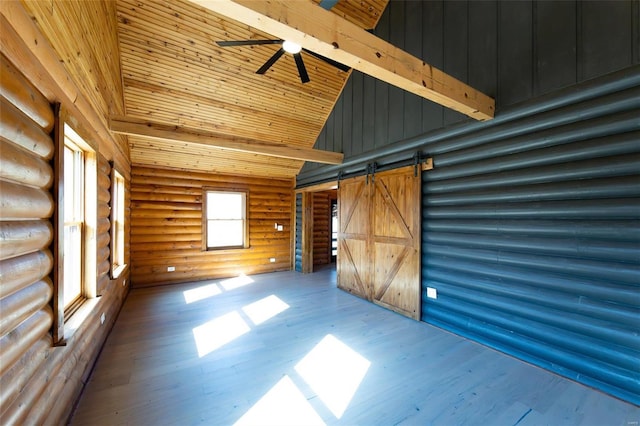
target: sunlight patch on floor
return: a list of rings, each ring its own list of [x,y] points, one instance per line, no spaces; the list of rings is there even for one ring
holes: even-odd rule
[[[195,288],[183,291],[184,298],[187,304],[193,303],[202,300],[221,294],[223,290],[220,287],[221,285],[224,291],[228,291],[245,286],[254,282],[254,280],[244,274],[241,274],[237,277],[231,278],[223,280],[218,283],[211,283]]]
[[[248,316],[255,325],[259,325],[280,313],[289,308],[289,305],[276,296],[272,295],[250,304],[242,308],[243,312]]]
[[[218,285],[214,283],[205,285],[195,288],[189,290],[185,290],[183,293],[186,303],[189,304],[215,296],[221,294],[222,292]]]
[[[248,411],[234,424],[238,426],[243,425],[280,425],[284,426],[289,425],[295,426],[304,425],[325,425],[322,419],[317,413],[302,393],[288,376],[285,376]]]
[[[341,418],[367,372],[370,362],[348,346],[330,334],[322,339],[294,368],[337,418]]]
[[[220,281],[220,283],[226,291],[229,291],[241,287],[245,286],[254,282],[254,280],[244,274],[242,274],[237,277],[228,279]]]
[[[234,311],[230,313],[209,321],[193,329],[193,333],[197,348],[199,357],[202,357],[232,341],[244,334],[249,332],[250,328],[242,318],[238,312]]]
[[[337,419],[341,418],[347,408],[365,376],[371,364],[368,360],[329,333],[294,367],[297,374],[305,380],[315,395],[304,395],[287,374],[248,411],[239,419],[236,425],[306,425],[325,424],[323,419],[308,401],[317,395]]]

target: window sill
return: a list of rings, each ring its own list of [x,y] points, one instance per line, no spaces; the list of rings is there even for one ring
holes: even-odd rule
[[[111,275],[111,279],[114,280],[118,278],[126,269],[128,265],[126,264],[118,266],[114,269],[112,269]]]
[[[65,320],[64,327],[64,341],[67,341],[71,339],[75,333],[94,312],[101,298],[97,297],[96,298],[86,299],[78,308],[68,320]]]
[[[235,246],[233,247],[211,247],[203,249],[203,251],[210,252],[223,253],[221,254],[228,253],[232,253],[240,251],[246,251],[251,249],[250,245],[245,247],[243,246]]]

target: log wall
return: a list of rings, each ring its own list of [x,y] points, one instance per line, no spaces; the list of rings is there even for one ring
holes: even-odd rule
[[[139,287],[235,276],[241,273],[250,274],[289,270],[291,266],[291,246],[290,242],[292,210],[293,179],[263,179],[189,172],[158,168],[133,167],[131,187],[131,244],[132,286]],[[248,214],[249,228],[249,249],[202,251],[202,198],[203,188],[234,189],[249,190]],[[276,231],[275,223],[283,226],[283,231]],[[175,271],[168,272],[170,266],[175,267]]]
[[[60,102],[67,121],[84,136],[96,153],[102,166],[108,160],[115,161],[126,180],[130,180],[130,168],[127,149],[122,138],[112,139],[105,126],[108,113],[122,110],[121,82],[118,68],[117,41],[100,35],[112,33],[108,23],[115,20],[115,3],[64,2],[65,13],[60,13],[61,2],[1,2],[0,7],[0,24],[2,28],[0,66],[0,289],[0,424],[65,424],[129,289],[127,270],[115,281],[104,274],[104,241],[109,239],[109,226],[103,195],[97,205],[101,220],[94,229],[98,249],[93,258],[99,264],[94,267],[101,297],[87,301],[67,322],[64,345],[53,346],[52,335],[53,255],[50,247],[55,230],[52,221],[55,204],[52,197],[54,144],[52,140],[53,116],[52,102]],[[33,8],[31,15],[24,7]]]
[[[53,265],[53,258],[50,248],[53,238],[53,227],[50,220],[54,210],[54,203],[50,190],[54,181],[54,172],[49,163],[54,153],[54,143],[51,135],[54,125],[54,112],[47,99],[25,80],[23,76],[13,68],[3,56],[1,77],[0,144],[2,154],[0,158],[0,313],[0,379],[3,387],[0,395],[1,419],[21,419],[12,415],[20,409],[13,406],[21,390],[30,380],[36,370],[27,367],[31,358],[40,356],[50,350],[52,338],[49,331],[54,320],[50,303],[53,292],[53,285],[50,275]]]
[[[0,233],[0,364],[0,380],[2,384],[0,395],[0,424],[19,424],[28,419],[34,423],[67,418],[108,329],[102,326],[98,318],[103,312],[112,324],[121,305],[124,294],[122,283],[126,274],[120,280],[111,282],[104,268],[104,260],[108,258],[109,225],[108,206],[101,199],[98,208],[101,225],[97,228],[98,254],[98,284],[106,297],[101,299],[100,309],[87,317],[79,329],[67,337],[66,346],[53,346],[51,330],[54,315],[51,305],[54,290],[52,277],[53,259],[51,247],[54,236],[52,218],[55,206],[52,191],[55,175],[51,164],[55,151],[52,136],[55,115],[49,101],[2,55],[0,127]],[[98,178],[100,187],[108,186],[110,181]],[[100,156],[101,176],[107,160]],[[103,241],[107,242],[105,254]]]
[[[315,265],[324,265],[331,263],[331,199],[332,193],[328,191],[313,193],[313,263]]]

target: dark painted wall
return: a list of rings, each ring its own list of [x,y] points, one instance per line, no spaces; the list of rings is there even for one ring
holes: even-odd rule
[[[496,99],[497,114],[514,104],[614,71],[640,63],[640,7],[638,1],[402,1],[392,0],[375,30],[376,35],[420,58]],[[315,148],[345,153],[346,158],[457,123],[470,120],[464,116],[367,76],[354,71],[316,143]],[[307,162],[301,174],[324,166]]]

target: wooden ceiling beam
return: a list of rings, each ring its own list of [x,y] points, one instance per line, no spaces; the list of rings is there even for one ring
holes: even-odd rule
[[[111,116],[109,125],[111,132],[121,134],[174,142],[186,142],[204,145],[236,151],[297,160],[308,161],[327,164],[342,164],[344,155],[339,153],[283,144],[232,137],[226,135],[186,128],[181,126],[174,126],[121,116]]]
[[[457,111],[477,120],[488,120],[494,117],[495,101],[488,96],[434,67],[381,39],[339,16],[320,7],[311,1],[274,0],[270,1],[240,0],[189,0],[214,12],[279,38],[291,41],[319,54],[351,67],[380,80]]]

